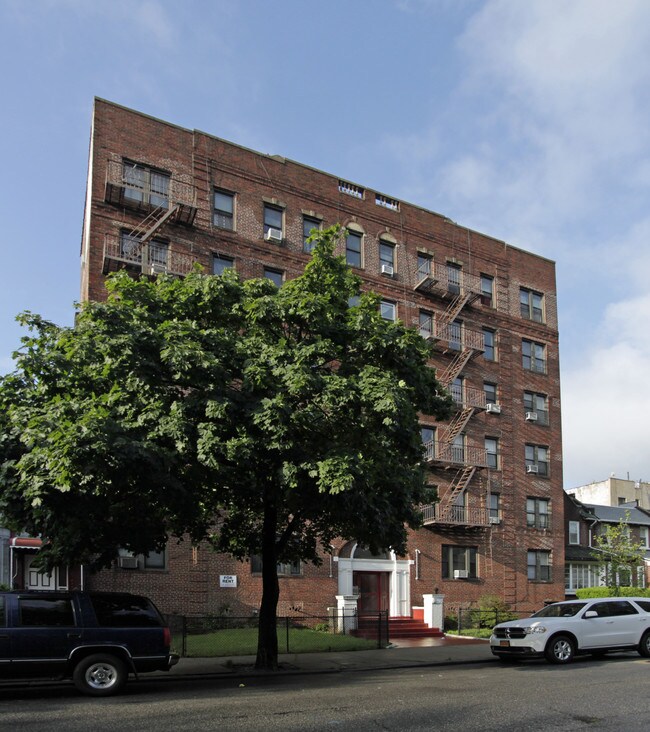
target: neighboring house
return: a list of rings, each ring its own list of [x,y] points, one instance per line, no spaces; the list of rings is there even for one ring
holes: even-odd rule
[[[607,506],[616,506],[635,503],[642,509],[650,510],[650,483],[640,479],[636,480],[617,478],[613,475],[602,481],[596,481],[586,485],[567,489],[566,492],[584,503],[590,503]]]
[[[565,500],[566,545],[565,554],[565,590],[567,595],[572,596],[579,588],[607,585],[607,579],[602,566],[596,558],[594,548],[594,537],[602,533],[608,525],[616,525],[622,520],[628,523],[631,537],[634,541],[643,543],[646,548],[645,561],[643,565],[618,577],[621,586],[647,586],[650,578],[650,514],[633,504],[617,506],[599,505],[582,503],[572,495],[567,493]]]
[[[428,594],[445,594],[448,604],[470,603],[494,593],[519,610],[537,609],[545,600],[563,598],[564,537],[558,327],[554,262],[452,222],[449,218],[277,155],[262,154],[199,131],[182,128],[100,99],[95,99],[81,255],[81,300],[105,299],[105,275],[121,268],[136,276],[186,275],[197,261],[210,274],[234,267],[243,277],[267,277],[278,285],[301,274],[310,256],[309,232],[338,223],[344,230],[338,250],[370,290],[380,293],[382,316],[414,327],[434,345],[431,363],[457,403],[455,414],[446,424],[422,414],[422,439],[440,501],[425,508],[425,528],[409,535],[407,556],[371,556],[354,542],[336,541],[320,567],[298,563],[281,565],[280,614],[301,611],[319,615],[349,598],[362,610],[387,609],[392,615],[410,616]],[[148,557],[119,557],[113,568],[94,575],[88,584],[101,589],[130,589],[150,595],[164,611],[198,615],[225,610],[247,614],[258,607],[261,593],[260,565],[255,559],[243,563],[204,548],[170,542],[165,553]]]

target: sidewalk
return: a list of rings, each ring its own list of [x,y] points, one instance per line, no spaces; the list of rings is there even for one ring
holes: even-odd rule
[[[489,662],[496,659],[490,651],[488,642],[484,640],[460,638],[450,636],[440,639],[432,639],[423,644],[422,640],[417,642],[401,641],[385,649],[361,651],[293,654],[279,654],[280,669],[275,674],[333,673],[338,672],[423,667],[481,663]],[[240,657],[184,658],[165,675],[169,677],[231,677],[240,678],[269,675],[267,671],[255,670],[255,656]]]

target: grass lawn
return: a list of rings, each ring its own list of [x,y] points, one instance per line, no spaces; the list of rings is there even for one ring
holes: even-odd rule
[[[278,644],[280,653],[307,653],[311,652],[368,650],[377,648],[377,642],[348,635],[340,635],[316,630],[291,628],[288,634],[288,645],[286,628],[278,628]],[[256,655],[257,649],[258,629],[252,628],[219,630],[204,634],[188,635],[186,643],[186,657],[206,657]],[[174,650],[179,653],[180,637],[175,639]]]

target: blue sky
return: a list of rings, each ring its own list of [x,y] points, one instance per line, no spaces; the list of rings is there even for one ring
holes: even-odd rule
[[[79,252],[92,102],[97,95],[189,128],[196,128],[263,152],[279,154],[444,214],[460,223],[557,261],[560,322],[565,488],[615,475],[650,480],[650,246],[650,3],[645,0],[189,0],[33,0],[0,0],[0,47],[2,107],[0,114],[0,209],[2,213],[0,285],[0,373],[10,370],[21,333],[13,317],[26,308],[62,325],[70,325],[79,291]]]

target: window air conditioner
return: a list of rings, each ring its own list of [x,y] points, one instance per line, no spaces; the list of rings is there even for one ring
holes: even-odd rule
[[[382,264],[381,269],[381,273],[386,275],[393,276],[394,272],[394,269],[392,265],[384,264]]]
[[[537,474],[539,469],[537,465],[527,465],[526,468],[526,472],[529,473]]]
[[[536,422],[538,420],[538,416],[537,412],[526,412],[525,417],[526,421],[532,422]]]
[[[165,273],[167,272],[167,268],[165,264],[161,263],[152,263],[150,266],[150,274],[153,275]]]
[[[266,234],[265,239],[272,242],[277,243],[281,243],[283,239],[282,233],[281,229],[269,228]]]
[[[488,413],[497,414],[501,414],[501,405],[497,403],[488,403],[486,407],[487,414]]]
[[[138,569],[138,558],[135,556],[119,556],[118,559],[118,567],[125,569]]]
[[[496,516],[490,516],[489,519],[489,523],[492,524],[500,524],[500,518]]]
[[[454,579],[467,579],[469,574],[467,570],[454,570]]]

